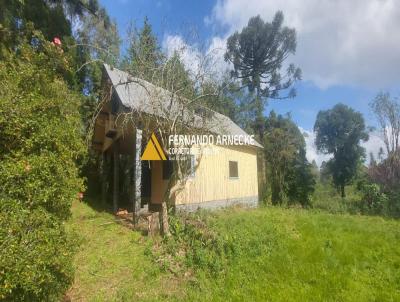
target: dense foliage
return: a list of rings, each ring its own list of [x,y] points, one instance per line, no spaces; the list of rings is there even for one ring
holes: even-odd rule
[[[1,229],[0,244],[2,248],[0,252],[1,265],[0,284],[0,295],[2,299],[16,301],[31,301],[58,300],[73,281],[73,273],[72,260],[74,244],[64,230],[63,221],[69,217],[71,204],[83,187],[76,162],[85,153],[81,139],[83,130],[79,113],[80,99],[78,95],[70,90],[62,77],[70,72],[68,59],[58,47],[42,39],[40,33],[35,34],[36,47],[26,44],[20,44],[18,54],[10,54],[6,60],[0,61],[0,79],[2,86],[0,93],[0,169]]]
[[[79,156],[83,154],[83,146],[81,138],[81,122],[79,112],[80,101],[78,95],[71,92],[58,74],[52,70],[59,68],[65,68],[63,58],[51,43],[42,41],[43,52],[37,52],[29,46],[22,46],[18,57],[12,56],[6,61],[0,62],[0,80],[3,86],[0,92],[0,134],[2,138],[0,145],[1,152],[0,159],[0,180],[2,184],[0,194],[19,201],[27,208],[32,208],[42,207],[62,219],[68,218],[70,204],[82,187],[82,183],[78,177],[78,170],[75,163]]]
[[[155,73],[155,69],[161,64],[161,60],[163,56],[159,45],[153,32],[152,27],[147,18],[145,18],[142,29],[134,26],[130,29],[129,36],[129,45],[126,57],[124,58],[123,67],[134,76],[140,77],[151,82]]]
[[[379,214],[384,214],[397,217],[400,217],[400,149],[396,149],[398,151],[390,153],[388,157],[380,162],[381,163],[376,163],[370,166],[368,170],[368,176],[371,183],[379,189],[378,192],[382,195],[386,196],[387,200],[383,207],[379,209],[374,213]]]
[[[303,134],[289,116],[277,115],[272,111],[266,121],[264,147],[265,155],[267,163],[269,185],[271,193],[271,200],[273,204],[281,204],[285,201],[292,203],[298,202],[304,206],[310,205],[311,195],[314,189],[315,181],[315,176],[312,174],[311,165],[307,160],[305,156],[305,142]]]
[[[360,142],[368,140],[368,135],[363,117],[360,113],[355,111],[351,108],[343,104],[337,104],[332,109],[319,112],[314,127],[316,134],[316,139],[315,141],[318,151],[327,154],[332,154],[333,158],[327,164],[333,178],[334,185],[340,188],[342,197],[345,197],[345,186],[351,182],[356,174],[359,167],[362,163],[365,157],[365,149],[360,146]]]
[[[272,22],[265,22],[260,16],[256,16],[249,19],[248,24],[240,32],[236,32],[228,38],[225,59],[233,64],[232,76],[240,82],[243,88],[247,88],[250,93],[254,93],[256,97],[251,101],[251,109],[254,113],[255,117],[253,124],[254,132],[263,140],[265,119],[264,114],[264,107],[268,98],[282,98],[280,92],[290,88],[295,81],[301,79],[301,70],[290,64],[286,71],[280,71],[284,62],[290,54],[294,54],[296,50],[296,30],[283,25],[284,19],[283,13],[279,11],[275,15]],[[295,94],[293,87],[289,93],[288,97],[293,97]]]
[[[33,210],[27,208],[19,202],[0,197],[0,242],[1,246],[0,257],[0,300],[11,301],[59,301],[61,296],[69,287],[72,283],[74,275],[74,269],[71,263],[75,250],[73,238],[67,234],[63,226],[57,218],[41,208]]]

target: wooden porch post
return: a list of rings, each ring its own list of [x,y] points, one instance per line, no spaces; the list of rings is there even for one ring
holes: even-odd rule
[[[107,185],[107,176],[108,172],[107,165],[107,156],[106,152],[102,152],[101,157],[102,155],[101,162],[101,197],[102,205],[104,206],[106,205]]]
[[[113,199],[113,210],[115,214],[118,210],[118,202],[119,174],[119,162],[118,145],[118,141],[114,141],[113,150]]]
[[[142,145],[142,130],[136,128],[135,143],[135,154],[133,163],[134,169],[132,185],[132,195],[133,211],[133,215],[135,226],[138,222],[139,216],[138,216],[141,206],[141,168],[141,158],[140,160]]]

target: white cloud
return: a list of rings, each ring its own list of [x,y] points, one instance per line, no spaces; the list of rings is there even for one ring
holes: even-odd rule
[[[329,160],[332,156],[319,153],[318,152],[315,144],[315,140],[316,136],[314,132],[309,130],[304,129],[300,126],[299,129],[303,135],[305,139],[306,145],[306,156],[308,161],[311,162],[315,160],[319,168],[323,161],[325,161]]]
[[[306,156],[309,162],[315,161],[320,168],[321,163],[330,159],[333,156],[319,153],[315,145],[315,141],[316,135],[313,131],[304,129],[300,126],[299,129],[304,136],[306,144]],[[384,148],[384,144],[380,134],[376,132],[369,133],[369,140],[366,142],[364,142],[361,144],[366,150],[367,159],[366,157],[366,163],[369,163],[369,154],[372,152],[376,159],[378,158],[379,148]]]
[[[164,38],[162,45],[165,50],[168,57],[171,57],[175,52],[179,54],[183,64],[195,74],[199,73],[200,67],[200,63],[202,55],[200,51],[197,49],[196,45],[189,45],[185,42],[181,36],[177,35],[169,35]]]
[[[191,45],[186,42],[182,36],[178,35],[166,35],[163,40],[162,46],[170,58],[176,51],[180,56],[182,61],[186,68],[191,72],[192,76],[201,75],[207,75],[214,78],[219,78],[228,68],[228,64],[224,61],[223,57],[226,50],[226,40],[218,37],[215,37],[210,40],[207,47],[203,50],[199,45],[195,44]]]
[[[285,24],[296,28],[298,36],[298,44],[296,56],[289,58],[303,69],[303,76],[305,80],[310,80],[320,87],[325,88],[333,85],[342,84],[367,87],[375,89],[395,87],[400,81],[400,30],[400,1],[394,0],[289,0],[285,1],[277,0],[262,1],[256,0],[219,0],[215,6],[211,15],[205,18],[205,23],[209,25],[221,25],[228,28],[228,34],[240,29],[247,24],[249,17],[260,14],[265,20],[271,21],[276,10],[283,10],[285,17]]]

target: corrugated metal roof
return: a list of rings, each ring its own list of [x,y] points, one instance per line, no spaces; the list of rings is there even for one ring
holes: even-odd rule
[[[162,88],[156,86],[144,80],[132,76],[125,72],[110,66],[104,63],[104,67],[120,100],[125,107],[142,112],[163,117],[168,116],[173,116],[174,112],[179,110],[177,102],[172,101],[173,95],[168,91]],[[202,125],[211,132],[222,135],[240,135],[242,136],[249,135],[228,117],[217,112],[210,110],[211,114],[207,119],[206,126],[203,119],[199,117],[194,123],[198,125]],[[263,148],[259,143],[254,140],[254,146]]]

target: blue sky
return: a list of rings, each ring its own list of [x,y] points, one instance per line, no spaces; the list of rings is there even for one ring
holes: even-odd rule
[[[132,20],[140,26],[147,15],[161,45],[166,48],[173,48],[183,43],[189,46],[190,51],[187,55],[186,62],[190,68],[192,56],[197,53],[206,52],[214,47],[223,48],[227,37],[233,32],[242,28],[250,17],[259,14],[266,20],[270,21],[277,10],[282,10],[285,16],[285,22],[288,26],[296,28],[298,45],[296,55],[288,59],[303,69],[303,81],[297,84],[297,97],[289,100],[270,101],[266,109],[266,114],[272,109],[279,113],[290,112],[295,122],[309,135],[307,152],[309,159],[316,159],[319,163],[325,158],[314,151],[312,130],[318,111],[330,108],[340,101],[363,113],[367,124],[374,127],[377,123],[369,110],[368,104],[380,90],[389,91],[397,97],[400,93],[400,30],[400,4],[394,0],[346,0],[326,1],[314,0],[292,1],[226,0],[179,1],[151,0],[100,0],[111,16],[117,21],[121,36],[125,36],[129,24]],[[372,133],[370,142],[365,145],[368,151],[377,152],[381,143],[376,133]]]

